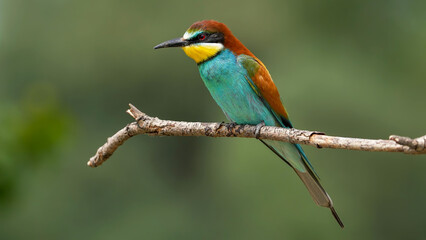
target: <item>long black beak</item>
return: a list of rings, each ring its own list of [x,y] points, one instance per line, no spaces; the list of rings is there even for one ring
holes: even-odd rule
[[[161,43],[154,47],[154,49],[164,48],[177,47],[182,47],[190,45],[188,44],[190,43],[186,40],[182,38],[177,38]]]

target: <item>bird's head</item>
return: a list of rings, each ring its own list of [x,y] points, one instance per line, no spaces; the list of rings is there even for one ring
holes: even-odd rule
[[[162,43],[154,47],[154,49],[176,47],[181,47],[187,55],[191,58],[198,64],[210,59],[217,55],[221,51],[226,48],[232,50],[236,55],[243,53],[250,55],[252,55],[248,49],[244,47],[238,39],[234,37],[230,30],[225,24],[212,20],[204,20],[202,21],[196,22],[190,26],[188,30],[184,33],[183,37],[170,40]]]

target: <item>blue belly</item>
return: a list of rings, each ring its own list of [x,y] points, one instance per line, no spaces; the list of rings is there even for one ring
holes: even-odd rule
[[[199,65],[200,74],[206,86],[210,92],[213,98],[224,112],[228,119],[238,124],[252,124],[254,125],[264,121],[266,125],[273,126],[277,124],[274,116],[250,86],[246,79],[247,71],[238,63],[235,55],[228,50],[224,50],[219,55],[208,61]]]

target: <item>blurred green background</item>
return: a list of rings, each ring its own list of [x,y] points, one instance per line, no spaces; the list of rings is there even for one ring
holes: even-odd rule
[[[153,51],[152,47],[160,42],[181,36],[194,21],[205,19],[215,19],[226,23],[238,38],[267,65],[280,91],[293,122],[297,128],[323,131],[332,135],[372,138],[387,138],[391,133],[416,137],[426,134],[424,102],[426,83],[426,1],[420,1],[262,1],[235,2],[220,0],[212,2],[191,1],[33,0],[0,0],[0,196],[0,239],[283,239],[424,239],[426,235],[426,157],[389,153],[372,153],[305,147],[346,226],[343,231],[337,226],[328,210],[317,207],[296,175],[261,144],[253,140],[138,136],[125,143],[108,162],[96,169],[87,168],[86,162],[106,139],[132,120],[125,112],[130,102],[150,115],[166,119],[194,121],[224,121],[225,117],[209,95],[200,78],[195,64],[178,49]]]

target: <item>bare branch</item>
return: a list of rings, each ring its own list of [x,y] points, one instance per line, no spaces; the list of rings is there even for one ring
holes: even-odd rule
[[[426,135],[415,139],[393,135],[387,140],[380,140],[328,136],[321,132],[266,126],[262,127],[256,134],[256,126],[252,125],[241,125],[217,123],[188,122],[164,120],[148,116],[129,103],[130,109],[126,112],[131,115],[136,121],[129,124],[107,140],[105,144],[98,149],[96,155],[91,158],[87,164],[92,167],[96,167],[100,165],[110,157],[116,150],[121,145],[128,139],[133,136],[140,134],[144,134],[154,136],[197,136],[220,137],[233,137],[254,138],[274,140],[309,145],[321,148],[327,148],[382,152],[401,152],[409,154],[426,154]]]

